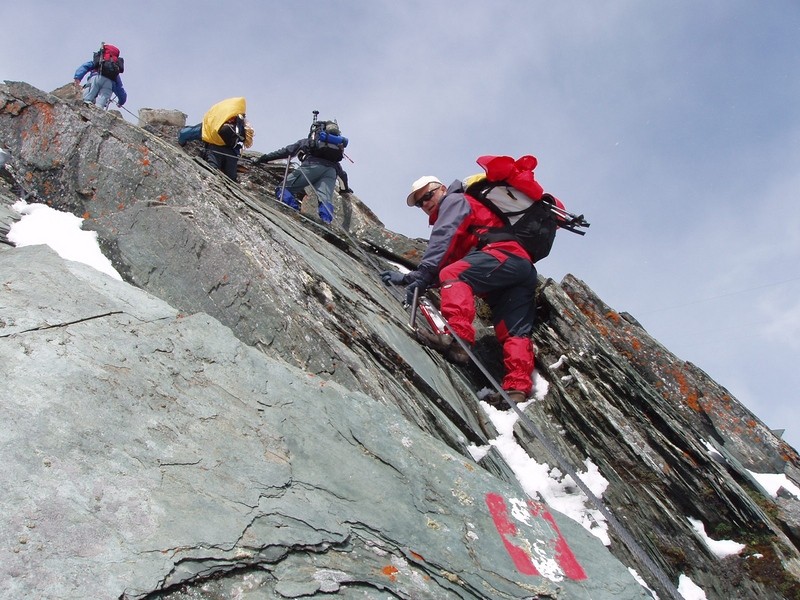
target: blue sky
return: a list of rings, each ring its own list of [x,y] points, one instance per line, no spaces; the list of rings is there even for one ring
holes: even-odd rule
[[[479,171],[474,159],[483,154],[537,155],[539,181],[574,212],[584,213],[592,225],[586,238],[560,233],[551,256],[537,264],[541,274],[559,280],[568,272],[585,281],[613,309],[630,312],[667,348],[706,371],[772,428],[787,428],[786,440],[799,447],[800,246],[800,5],[794,0],[645,1],[611,0],[606,2],[357,0],[284,2],[242,0],[233,4],[199,1],[83,2],[78,5],[35,0],[4,7],[5,32],[0,64],[1,79],[26,81],[48,92],[70,81],[76,67],[104,40],[119,45],[127,62],[123,77],[131,113],[143,107],[180,109],[193,124],[219,99],[242,95],[248,99],[248,117],[256,131],[254,150],[268,152],[305,136],[314,109],[324,118],[337,118],[348,139],[350,186],[390,229],[417,238],[429,235],[423,215],[403,202],[413,179],[430,173],[448,182]]]

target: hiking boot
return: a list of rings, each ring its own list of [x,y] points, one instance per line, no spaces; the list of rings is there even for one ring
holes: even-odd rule
[[[318,209],[318,214],[321,220],[326,223],[330,224],[333,220],[334,213],[334,209],[333,204],[326,202],[320,202]]]
[[[416,338],[424,345],[437,351],[437,352],[444,353],[450,346],[453,342],[452,337],[448,334],[437,334],[424,329],[416,329]]]
[[[465,365],[469,363],[470,359],[469,355],[465,349],[457,342],[453,341],[450,345],[445,354],[445,358],[452,363],[460,365]]]
[[[300,205],[297,201],[293,194],[287,188],[283,188],[280,186],[275,187],[275,195],[277,199],[292,208],[299,211],[300,209]]]
[[[416,332],[417,338],[422,344],[439,352],[449,361],[458,364],[463,365],[469,363],[469,356],[465,350],[448,334],[436,334],[423,329],[418,329]]]
[[[501,410],[506,410],[510,408],[503,395],[498,392],[494,392],[484,397],[483,400],[489,404]],[[520,404],[527,401],[526,395],[524,392],[516,390],[505,390],[506,394],[513,403]]]

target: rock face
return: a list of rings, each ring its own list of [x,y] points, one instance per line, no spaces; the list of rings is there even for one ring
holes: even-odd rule
[[[24,83],[0,85],[0,143],[13,156],[0,178],[0,239],[16,216],[9,206],[21,196],[82,217],[125,282],[119,282],[82,265],[64,261],[47,248],[0,245],[0,366],[4,381],[0,550],[1,598],[299,598],[334,594],[347,598],[651,598],[627,569],[633,567],[662,598],[676,597],[679,577],[686,574],[712,598],[800,598],[800,500],[784,489],[773,498],[750,473],[782,473],[797,486],[799,456],[700,369],[671,355],[628,315],[616,313],[578,279],[540,280],[537,369],[548,394],[527,408],[514,433],[518,443],[537,463],[563,464],[583,473],[589,458],[609,484],[602,499],[624,530],[611,529],[608,548],[582,526],[526,494],[495,444],[496,432],[474,393],[488,383],[480,369],[454,367],[415,342],[404,309],[376,275],[391,261],[413,267],[425,243],[391,233],[358,198],[335,196],[336,218],[331,228],[317,222],[312,198],[300,215],[273,201],[271,191],[284,174],[281,165],[243,168],[235,184],[198,158],[198,146],[177,147],[179,120],[155,110],[136,125],[70,97],[69,86],[48,95]],[[702,522],[711,537],[746,544],[740,554],[719,559],[696,533],[688,518]],[[497,345],[489,328],[481,323],[476,353],[493,377],[500,376]],[[489,450],[476,462],[469,451],[477,446]]]

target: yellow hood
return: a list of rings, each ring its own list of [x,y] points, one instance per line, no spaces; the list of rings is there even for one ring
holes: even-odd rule
[[[211,144],[223,146],[225,142],[220,136],[218,132],[224,123],[233,117],[246,114],[246,101],[244,97],[235,97],[221,101],[210,108],[203,117],[202,128],[202,140]]]

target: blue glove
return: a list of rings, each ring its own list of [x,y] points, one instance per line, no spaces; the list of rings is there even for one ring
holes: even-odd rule
[[[414,281],[406,287],[405,305],[411,305],[413,301],[414,297],[415,290],[419,290],[418,296],[423,296],[428,286],[424,282],[420,281]]]
[[[398,271],[385,271],[380,274],[382,280],[388,285],[403,285],[405,282],[405,274]]]

